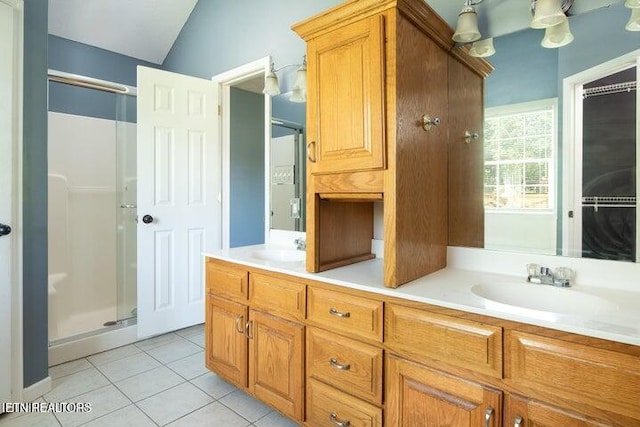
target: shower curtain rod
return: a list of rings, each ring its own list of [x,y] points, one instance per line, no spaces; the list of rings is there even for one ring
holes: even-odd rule
[[[56,70],[48,69],[48,80],[70,85],[84,87],[103,91],[112,93],[116,93],[134,96],[137,96],[137,91],[135,87],[128,86],[108,81],[70,73],[63,72]]]
[[[276,118],[275,117],[271,119],[271,124],[295,130],[300,130],[300,131],[304,130],[304,128],[301,124],[294,122],[282,119]]]

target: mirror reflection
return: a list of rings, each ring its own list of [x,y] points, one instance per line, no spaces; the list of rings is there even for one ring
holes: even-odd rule
[[[272,135],[270,151],[270,209],[271,213],[270,224],[270,229],[293,231],[305,231],[305,211],[306,165],[304,135],[304,129],[302,124],[279,118],[273,117],[271,122],[272,126]]]
[[[486,80],[485,91],[484,170],[485,202],[485,248],[543,254],[576,256],[637,262],[636,242],[638,233],[637,198],[637,135],[638,112],[636,105],[637,62],[640,55],[640,33],[625,30],[630,10],[620,3],[569,18],[574,39],[572,43],[556,50],[541,47],[544,31],[528,29],[494,39],[496,54],[488,59],[496,69]]]

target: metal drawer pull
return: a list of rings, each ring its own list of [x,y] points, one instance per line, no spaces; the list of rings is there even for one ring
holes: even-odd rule
[[[493,415],[494,411],[495,410],[491,407],[488,407],[485,412],[485,427],[490,427],[491,425],[491,419]]]
[[[335,358],[331,358],[329,362],[331,366],[339,370],[347,371],[350,370],[350,364],[340,364]]]
[[[242,329],[241,322],[243,321],[243,317],[244,316],[240,315],[236,317],[235,322],[235,327],[237,332],[242,334],[242,333],[246,332]]]
[[[350,312],[340,312],[338,311],[334,308],[330,308],[329,310],[329,314],[330,314],[337,317],[344,318],[349,318],[350,316]]]
[[[339,427],[349,427],[350,425],[350,421],[348,420],[343,421],[339,420],[336,413],[332,412],[330,415],[330,421],[335,425]]]
[[[247,322],[245,326],[245,334],[248,339],[253,339],[252,330],[253,321],[251,320]]]
[[[315,152],[315,141],[312,141],[307,144],[307,156],[310,162],[314,163],[316,162],[315,153],[312,156],[312,151],[311,147],[313,146]]]
[[[515,419],[514,427],[521,427],[523,422],[523,418],[519,416],[518,415]]]

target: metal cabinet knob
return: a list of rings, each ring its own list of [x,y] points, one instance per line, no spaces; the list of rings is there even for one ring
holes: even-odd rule
[[[479,134],[476,132],[465,131],[464,138],[466,143],[468,144],[472,142],[472,140],[478,140],[479,138]]]
[[[423,130],[427,131],[432,130],[430,129],[434,126],[440,125],[441,121],[438,117],[433,118],[429,116],[431,115],[426,114],[422,116],[422,126]]]

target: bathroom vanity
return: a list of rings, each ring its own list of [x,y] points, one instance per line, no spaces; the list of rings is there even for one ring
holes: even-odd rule
[[[371,260],[317,274],[306,273],[303,261],[271,260],[255,258],[269,249],[262,246],[231,249],[207,257],[206,363],[207,367],[303,426],[400,426],[437,425],[476,426],[629,426],[640,425],[640,364],[639,293],[621,290],[581,287],[562,289],[526,283],[524,264],[522,277],[517,277],[448,268],[392,290],[384,287],[379,260]],[[533,286],[550,300],[548,292],[555,292],[555,308],[546,309],[527,297]],[[505,286],[525,295],[522,301],[500,300]],[[585,309],[571,305],[572,298]]]

